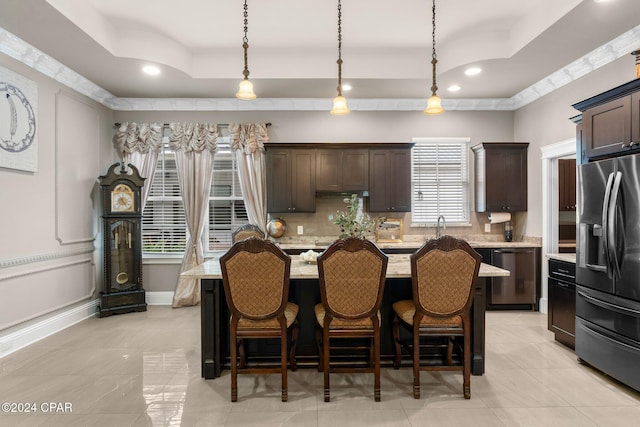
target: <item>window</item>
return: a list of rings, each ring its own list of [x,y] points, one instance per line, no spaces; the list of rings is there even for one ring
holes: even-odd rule
[[[470,199],[468,163],[468,138],[414,138],[415,145],[412,150],[412,223],[417,224],[435,224],[440,214],[445,217],[447,224],[468,224],[470,220]]]
[[[231,234],[236,228],[249,222],[242,197],[236,164],[235,155],[231,149],[229,137],[218,137],[218,149],[214,158],[214,168],[209,205],[208,227],[205,233],[205,242],[208,242],[208,250],[227,249],[231,246],[232,242]]]
[[[143,253],[148,254],[184,254],[187,237],[186,220],[179,185],[174,153],[168,147],[168,137],[163,140],[163,150],[159,155],[149,195],[143,214]],[[248,222],[238,178],[235,157],[230,147],[230,137],[218,137],[218,150],[214,157],[214,168],[209,200],[209,210],[203,238],[205,252],[221,249],[228,249],[231,245],[231,234],[234,229]]]

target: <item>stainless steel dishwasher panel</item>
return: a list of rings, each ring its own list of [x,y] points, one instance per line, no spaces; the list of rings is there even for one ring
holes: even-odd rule
[[[526,304],[535,305],[536,301],[536,272],[535,253],[534,249],[528,248],[524,249],[496,249],[492,251],[492,265],[511,271],[509,277],[493,277],[492,282],[491,291],[489,297],[489,304],[493,305],[504,304],[516,305],[521,304]]]

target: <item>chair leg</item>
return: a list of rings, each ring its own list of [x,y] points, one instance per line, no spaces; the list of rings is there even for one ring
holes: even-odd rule
[[[237,344],[239,351],[239,357],[240,359],[239,364],[239,368],[242,369],[246,368],[246,355],[244,342],[241,338],[237,340]]]
[[[393,322],[393,337],[395,348],[395,356],[393,365],[396,370],[400,368],[401,364],[402,352],[401,354],[402,349],[401,349],[399,332],[400,322],[397,316],[395,316]]]
[[[414,399],[420,399],[420,340],[419,329],[414,326],[413,331],[413,374],[414,378],[413,385],[413,393]]]
[[[447,337],[447,365],[450,366],[452,365],[452,358],[453,350],[454,338],[452,337]]]
[[[288,394],[287,371],[288,370],[287,363],[287,354],[288,356],[287,347],[287,334],[286,327],[282,326],[283,329],[281,335],[281,371],[282,389],[282,393],[281,402],[287,402],[288,398]]]
[[[299,324],[297,318],[292,325],[291,334],[291,346],[289,358],[290,358],[290,369],[293,371],[297,370],[297,362],[295,356],[298,337],[299,331]]]
[[[329,379],[330,364],[329,341],[330,341],[328,328],[323,328],[323,360],[324,382],[324,402],[330,402],[330,377]]]
[[[322,338],[323,332],[321,328],[317,325],[316,324],[315,331],[316,339],[319,356],[318,368],[318,372],[322,372],[323,370],[324,359],[323,344]]]
[[[463,393],[465,399],[470,399],[470,379],[471,357],[471,339],[467,324],[464,324],[464,337],[463,376]]]
[[[374,398],[376,402],[380,402],[381,400],[380,370],[380,332],[379,328],[376,323],[374,327],[374,336],[373,340],[374,352],[374,361],[373,359],[374,367]]]
[[[235,329],[231,328],[231,338],[230,342],[236,343],[236,345],[231,345],[231,361],[231,401],[236,403],[237,399],[237,376],[238,368],[237,353],[237,338]]]

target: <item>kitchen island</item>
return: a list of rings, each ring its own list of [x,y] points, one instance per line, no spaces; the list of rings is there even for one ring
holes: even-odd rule
[[[202,376],[206,379],[218,377],[229,358],[228,310],[225,299],[219,259],[224,252],[217,252],[213,258],[181,275],[199,279],[201,288],[201,352]],[[318,356],[314,333],[315,321],[313,308],[320,300],[317,265],[305,262],[297,255],[292,255],[289,299],[300,306],[299,318],[300,328],[296,355],[300,366],[317,366]],[[393,302],[403,299],[411,299],[411,276],[409,255],[389,255],[384,295],[381,310],[382,323],[381,334],[381,355],[383,363],[391,363],[394,353],[392,333]],[[509,276],[509,271],[481,263],[472,309],[472,374],[481,376],[484,372],[486,280],[492,277]],[[259,348],[259,352],[267,356],[272,352],[277,355],[277,348]]]

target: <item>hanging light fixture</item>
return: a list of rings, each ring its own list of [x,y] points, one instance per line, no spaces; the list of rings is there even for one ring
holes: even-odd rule
[[[441,104],[441,99],[437,96],[436,71],[437,58],[435,44],[435,34],[436,24],[435,20],[436,14],[435,0],[432,0],[432,58],[431,62],[432,66],[432,84],[431,88],[432,94],[428,100],[426,109],[424,111],[425,114],[433,115],[443,113],[444,111]]]
[[[253,84],[249,81],[248,77],[250,73],[248,69],[248,40],[247,36],[248,28],[248,11],[247,0],[244,0],[244,35],[243,39],[244,61],[244,72],[243,70],[244,79],[240,82],[239,86],[239,90],[236,94],[236,97],[243,100],[252,100],[256,98],[256,95],[253,90]]]
[[[342,69],[341,48],[342,43],[341,28],[341,0],[338,0],[338,58],[337,62],[338,66],[338,77],[337,96],[333,100],[333,107],[329,114],[336,115],[344,115],[350,113],[350,111],[347,106],[346,98],[342,96],[341,69]]]

